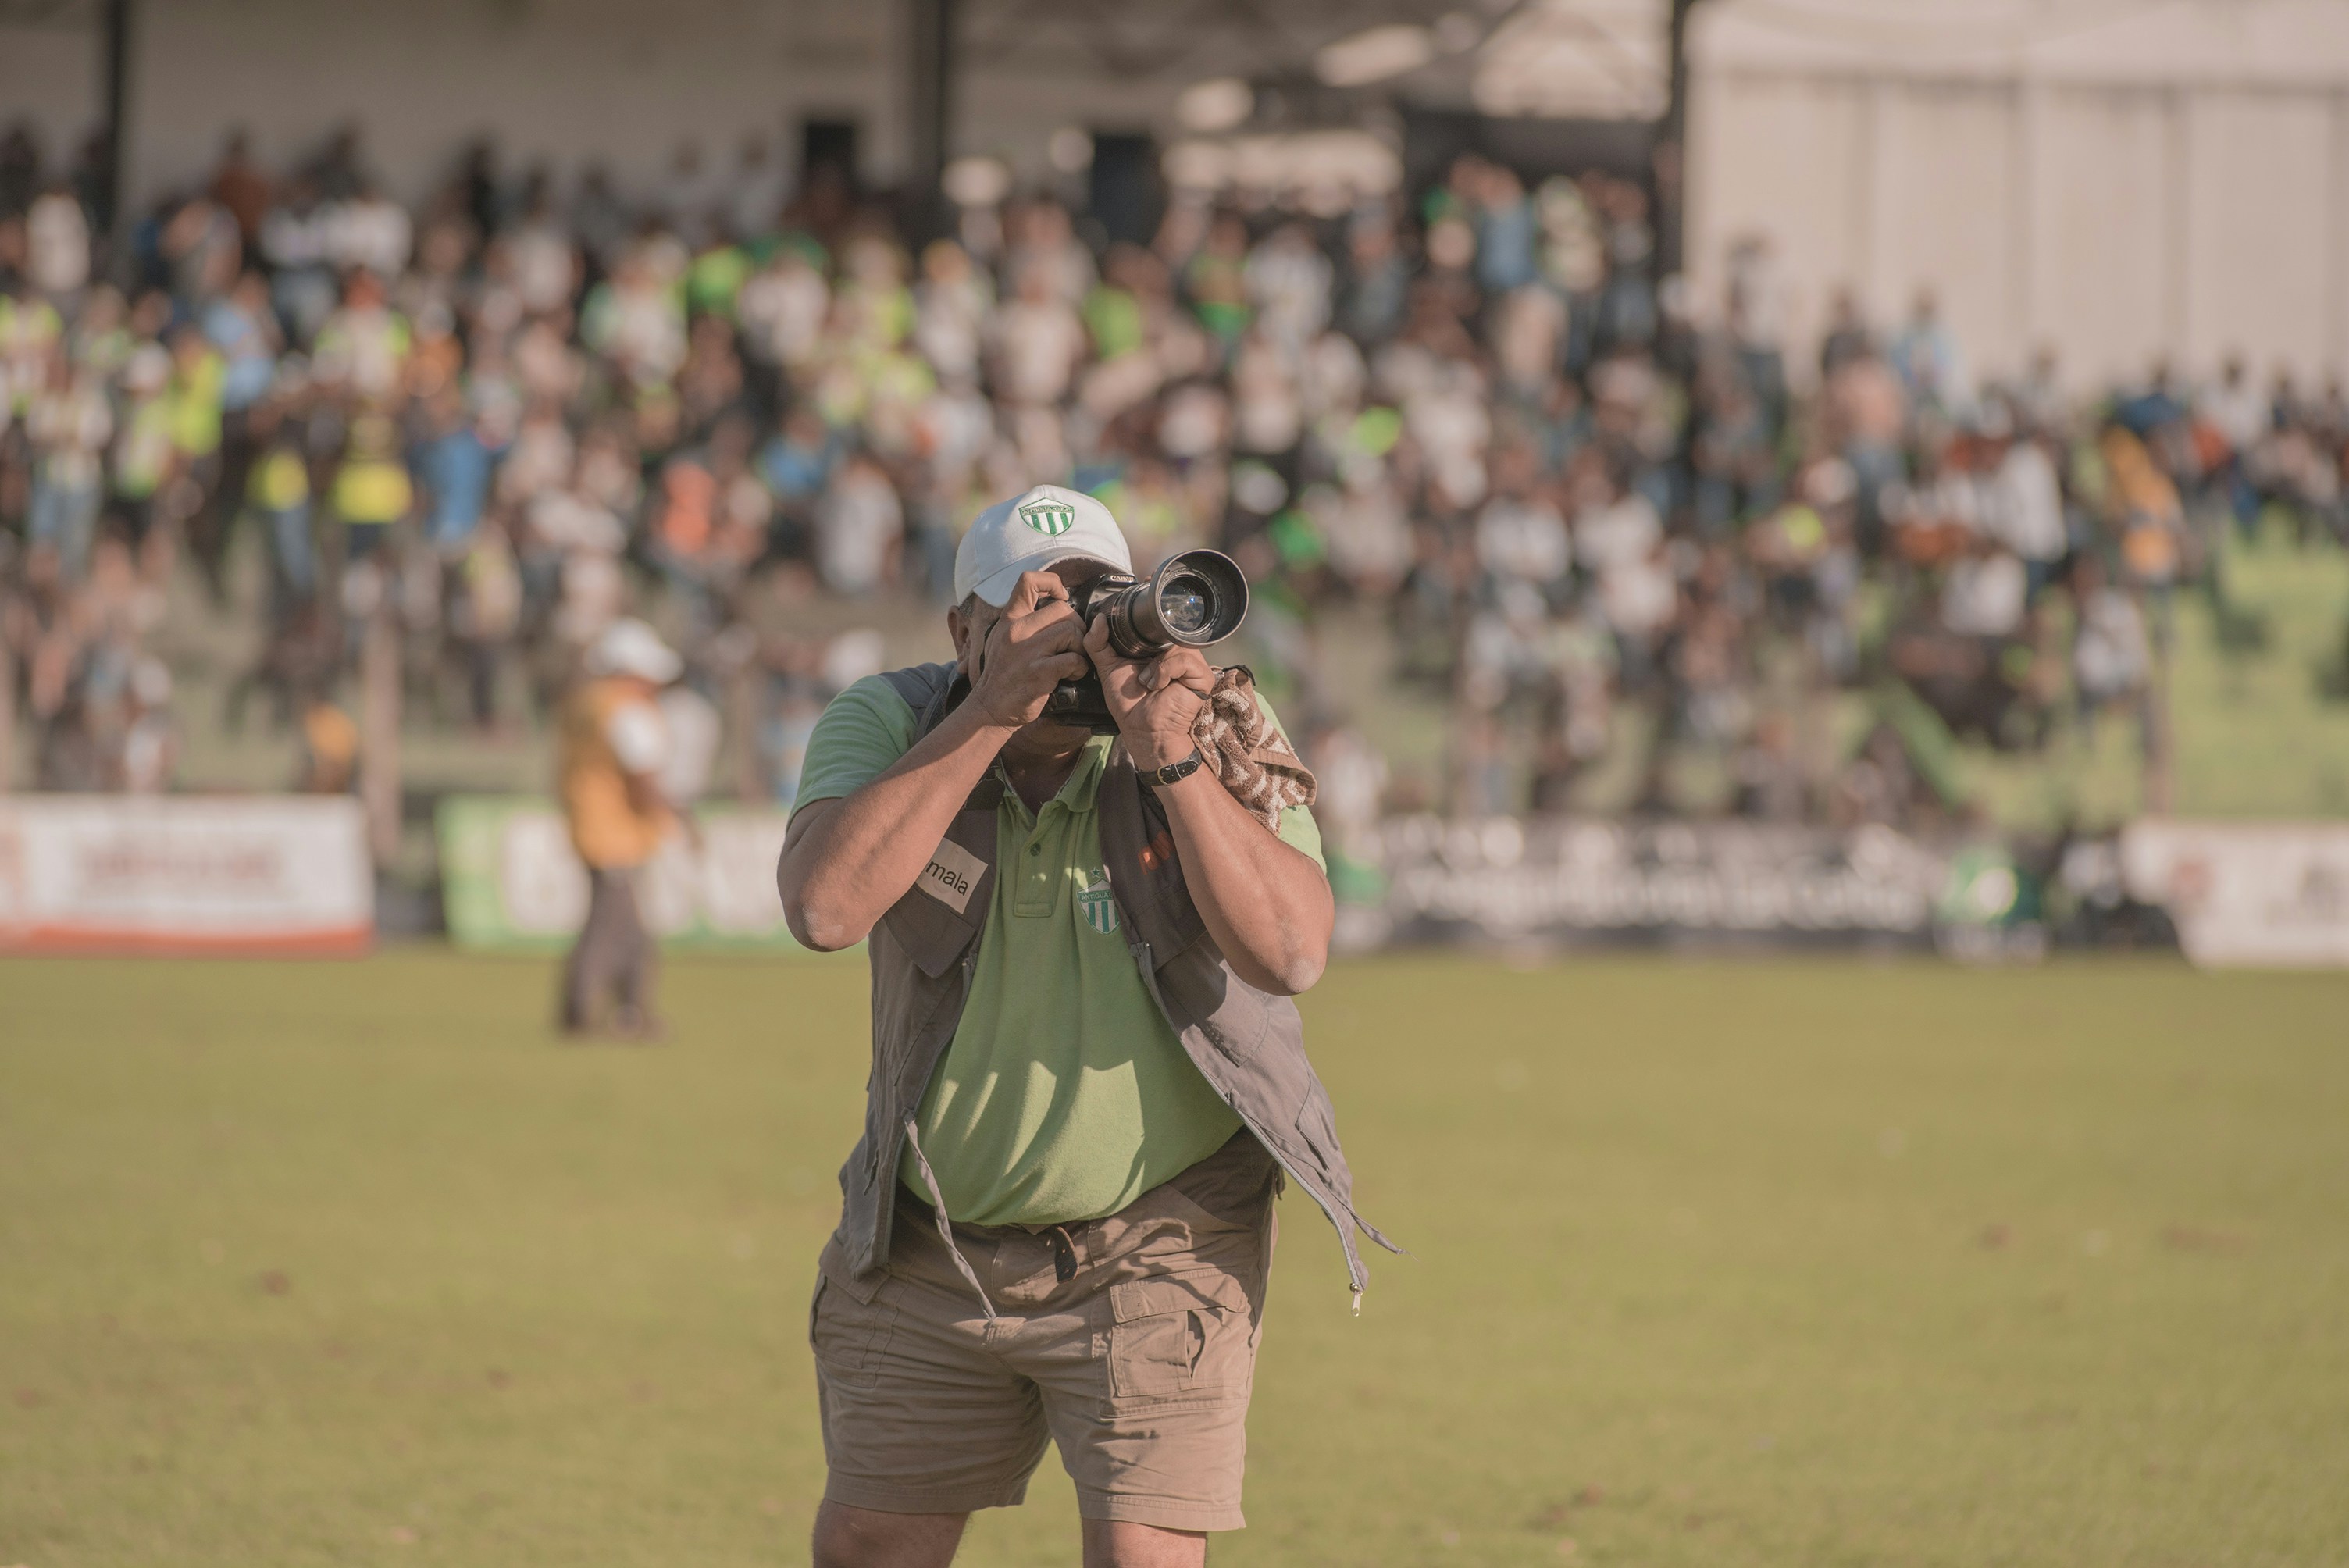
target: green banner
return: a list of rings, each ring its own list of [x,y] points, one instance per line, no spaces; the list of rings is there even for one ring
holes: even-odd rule
[[[520,797],[452,796],[440,801],[437,819],[446,924],[453,943],[471,951],[550,952],[566,947],[585,918],[587,873],[572,848],[561,810],[552,800]],[[647,923],[667,946],[682,950],[766,952],[819,957],[790,937],[775,887],[775,870],[788,818],[779,810],[717,806],[696,810],[699,842],[676,834],[642,873],[638,890]]]

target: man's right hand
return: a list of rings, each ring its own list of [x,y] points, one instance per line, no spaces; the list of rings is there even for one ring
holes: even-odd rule
[[[1016,729],[1039,718],[1053,688],[1062,681],[1080,678],[1092,667],[1083,650],[1083,624],[1073,609],[1067,586],[1053,573],[1039,571],[1021,575],[1008,603],[983,640],[974,671],[971,701],[978,717],[991,724]]]

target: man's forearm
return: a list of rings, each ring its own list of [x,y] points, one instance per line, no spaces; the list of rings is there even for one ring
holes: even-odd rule
[[[1261,989],[1281,994],[1299,994],[1315,983],[1325,966],[1335,909],[1327,880],[1310,858],[1283,842],[1244,808],[1206,769],[1158,790],[1184,869],[1185,887],[1223,955],[1243,980]]]
[[[862,940],[887,910],[914,885],[964,802],[1016,729],[985,723],[966,703],[874,781],[842,799],[812,805],[794,816],[779,866],[778,882],[789,925],[798,941],[816,950],[836,950]]]

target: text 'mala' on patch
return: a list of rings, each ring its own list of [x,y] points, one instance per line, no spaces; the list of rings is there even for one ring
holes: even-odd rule
[[[959,913],[965,913],[970,897],[986,869],[980,859],[947,839],[941,842],[915,885]]]

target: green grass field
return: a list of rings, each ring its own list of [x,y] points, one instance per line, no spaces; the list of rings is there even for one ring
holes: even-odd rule
[[[1982,974],[1925,965],[1578,963],[1529,972],[1435,956],[1340,965],[1308,1001],[1309,1037],[1335,1093],[1365,1209],[1415,1252],[1381,1260],[1359,1319],[1319,1215],[1292,1196],[1253,1419],[1248,1531],[1216,1542],[1219,1563],[1990,1564],[2188,1568],[2349,1561],[2349,978],[2201,975],[2159,963]],[[550,970],[412,950],[355,965],[15,963],[0,966],[0,1565],[742,1565],[798,1562],[823,1474],[803,1327],[814,1253],[833,1216],[833,1171],[858,1124],[864,1004],[861,964],[678,963],[668,977],[674,1040],[661,1049],[561,1048],[543,1031]],[[965,1563],[1073,1563],[1073,1503],[1050,1458],[1027,1509],[981,1517]]]

